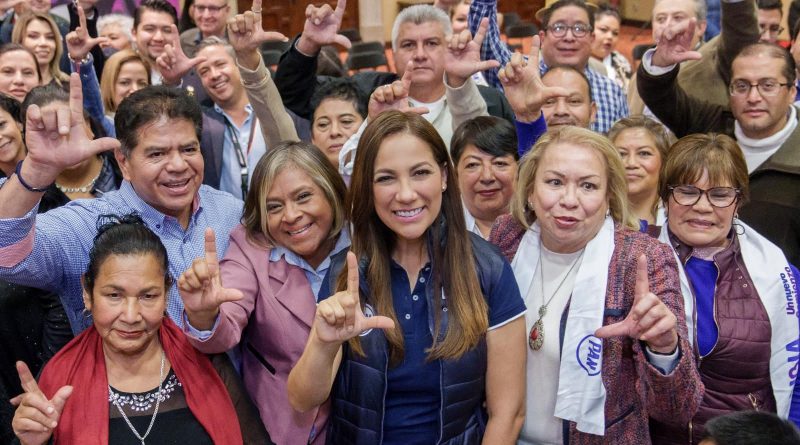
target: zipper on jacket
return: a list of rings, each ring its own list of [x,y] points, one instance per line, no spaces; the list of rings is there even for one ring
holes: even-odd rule
[[[693,423],[691,419],[688,424],[688,441],[689,445],[693,445]]]
[[[747,397],[755,411],[760,411],[760,407],[759,402],[756,396],[752,393],[747,393]]]

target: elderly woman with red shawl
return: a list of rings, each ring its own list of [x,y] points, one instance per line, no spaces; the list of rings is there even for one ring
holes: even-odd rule
[[[18,404],[12,426],[22,444],[43,444],[52,439],[55,444],[160,444],[173,443],[214,444],[271,443],[257,417],[237,416],[235,405],[248,408],[246,397],[237,397],[238,386],[226,387],[234,372],[228,361],[230,374],[220,373],[208,357],[195,350],[171,320],[164,316],[171,279],[168,272],[166,250],[156,235],[147,228],[139,217],[130,215],[101,226],[90,253],[90,260],[83,278],[85,305],[94,324],[62,349],[45,367],[37,385],[24,362],[17,363],[24,393],[13,401]],[[241,427],[239,419],[249,419]]]

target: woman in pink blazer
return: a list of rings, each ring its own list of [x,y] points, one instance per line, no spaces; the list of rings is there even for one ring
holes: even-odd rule
[[[304,349],[316,310],[317,294],[333,255],[345,253],[351,243],[344,222],[343,203],[346,187],[341,177],[317,148],[306,143],[286,142],[270,150],[256,165],[245,204],[242,224],[231,232],[230,244],[224,258],[217,264],[213,233],[209,230],[206,235],[207,255],[196,261],[179,279],[179,289],[185,305],[185,331],[194,347],[206,353],[217,353],[241,345],[243,381],[259,409],[263,421],[272,439],[278,444],[324,444],[329,403],[306,413],[296,412],[288,402],[286,383],[290,371]]]

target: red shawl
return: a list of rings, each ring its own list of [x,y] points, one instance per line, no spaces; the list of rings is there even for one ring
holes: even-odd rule
[[[108,445],[109,419],[108,383],[101,338],[94,327],[90,327],[69,343],[48,362],[43,371],[39,383],[40,388],[49,399],[65,384],[75,387],[64,408],[54,434],[54,444]],[[179,329],[169,318],[165,317],[159,332],[162,347],[183,389],[188,407],[212,439],[215,444],[242,444],[243,441],[236,412],[226,388],[207,357],[193,348]]]

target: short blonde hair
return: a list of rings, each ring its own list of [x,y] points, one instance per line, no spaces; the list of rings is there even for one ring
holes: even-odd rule
[[[29,12],[20,17],[14,25],[12,33],[12,42],[24,45],[23,41],[29,24],[34,20],[38,20],[47,24],[54,35],[55,45],[55,53],[52,59],[48,65],[48,71],[57,84],[61,85],[69,80],[69,75],[60,70],[60,61],[64,51],[61,34],[55,22],[49,14],[34,12]]]
[[[535,221],[536,217],[533,211],[528,205],[528,197],[533,192],[535,185],[535,178],[538,168],[547,149],[554,145],[567,143],[589,148],[598,152],[605,161],[607,182],[607,197],[611,216],[615,222],[631,229],[638,230],[639,225],[629,207],[624,166],[616,148],[607,138],[589,130],[573,126],[565,126],[550,130],[541,136],[530,152],[523,157],[520,163],[514,197],[511,201],[511,212],[514,218],[522,225],[527,228]]]
[[[152,84],[151,75],[151,69],[150,65],[142,56],[132,49],[125,49],[115,53],[106,60],[104,66],[100,82],[100,90],[104,108],[106,113],[115,113],[119,105],[118,103],[114,103],[114,88],[123,65],[130,62],[139,62],[144,68],[148,77],[148,84]]]

